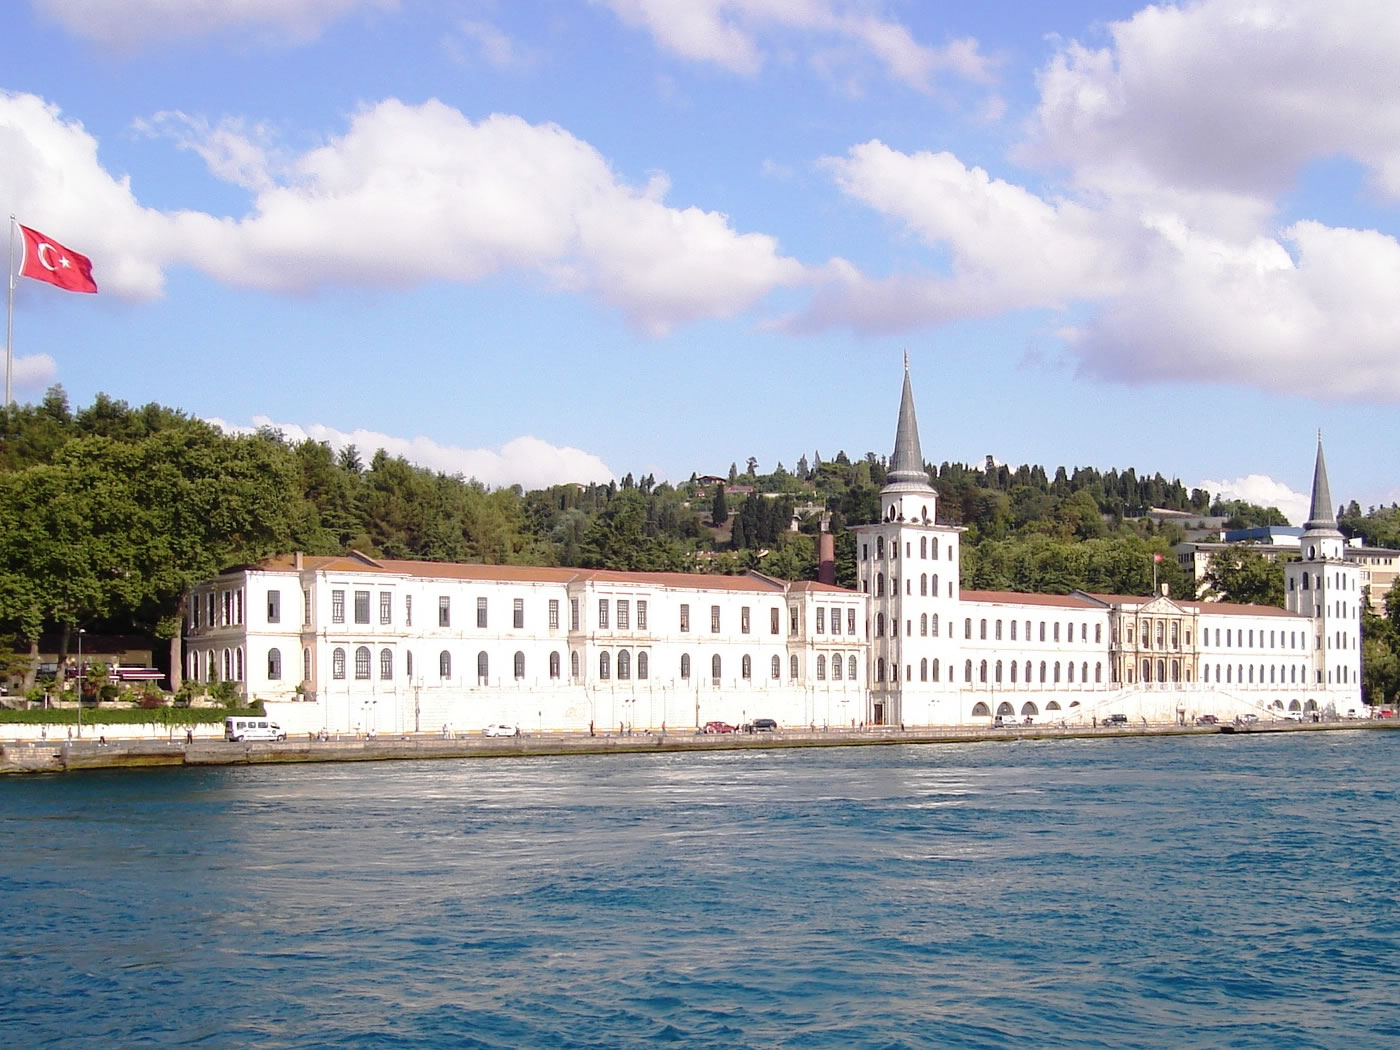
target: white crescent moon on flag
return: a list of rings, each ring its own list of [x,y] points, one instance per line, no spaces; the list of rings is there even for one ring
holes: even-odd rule
[[[36,253],[38,260],[42,266],[51,271],[56,273],[57,268],[46,256],[45,252],[54,252],[54,246],[45,242],[39,244],[36,249]]]

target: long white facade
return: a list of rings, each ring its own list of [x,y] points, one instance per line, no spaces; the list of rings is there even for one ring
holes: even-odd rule
[[[1311,518],[1300,541],[1300,559],[1286,564],[1287,609],[1080,592],[1059,596],[961,590],[959,528],[937,524],[937,500],[920,451],[911,385],[906,371],[888,483],[881,492],[881,521],[855,527],[858,590],[768,578],[456,564],[292,555],[224,574],[191,591],[186,621],[185,672],[192,681],[231,680],[245,696],[283,704],[278,713],[291,731],[460,732],[500,722],[526,730],[685,730],[716,720],[739,724],[766,717],[788,726],[988,724],[997,717],[1086,723],[1116,715],[1153,722],[1186,722],[1202,715],[1360,714],[1360,570],[1344,558],[1319,445]]]
[[[186,673],[195,680],[235,680],[249,698],[300,703],[299,727],[386,732],[459,731],[496,723],[535,729],[651,730],[693,728],[715,719],[737,724],[766,716],[788,725],[836,725],[865,720],[866,647],[863,638],[867,601],[856,592],[816,583],[789,584],[755,574],[737,577],[386,561],[360,556],[321,558],[291,556],[227,574],[192,592],[186,634]]]

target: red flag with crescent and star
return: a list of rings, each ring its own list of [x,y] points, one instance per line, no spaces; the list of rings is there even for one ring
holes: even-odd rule
[[[52,284],[69,292],[96,293],[98,289],[91,272],[92,264],[88,258],[67,248],[45,235],[23,225],[19,225],[23,240],[24,249],[19,275]]]

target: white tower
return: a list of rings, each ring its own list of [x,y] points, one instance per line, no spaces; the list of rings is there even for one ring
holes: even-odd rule
[[[1362,599],[1359,566],[1345,560],[1345,539],[1338,530],[1330,494],[1321,439],[1319,435],[1309,518],[1300,539],[1300,561],[1285,563],[1287,609],[1313,618],[1313,628],[1308,643],[1312,650],[1313,681],[1309,682],[1309,700],[1324,710],[1328,708],[1347,710],[1360,707],[1360,611]]]
[[[940,716],[936,701],[957,702],[952,669],[958,647],[952,631],[960,601],[959,529],[936,524],[937,494],[930,482],[922,456],[906,354],[905,369],[894,450],[885,487],[880,491],[881,522],[855,527],[857,566],[861,589],[871,595],[869,634],[871,644],[869,666],[871,707],[867,720],[877,724],[929,724],[956,719],[953,709]]]

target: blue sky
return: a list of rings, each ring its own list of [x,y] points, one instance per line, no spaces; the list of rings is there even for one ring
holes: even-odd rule
[[[763,470],[807,456],[890,452],[904,351],[908,351],[927,459],[1142,468],[1299,514],[1306,507],[1317,428],[1323,429],[1334,498],[1376,504],[1400,498],[1391,463],[1400,397],[1400,113],[1393,104],[1400,7],[1386,0],[1221,0],[1149,6],[1109,2],[942,4],[895,0],[240,0],[21,0],[0,43],[0,207],[92,259],[102,294],[84,297],[21,280],[15,310],[16,398],[30,401],[59,381],[78,405],[101,391],[136,404],[153,400],[240,428],[264,423],[502,484],[601,479],[630,472],[680,480],[756,456]]]

